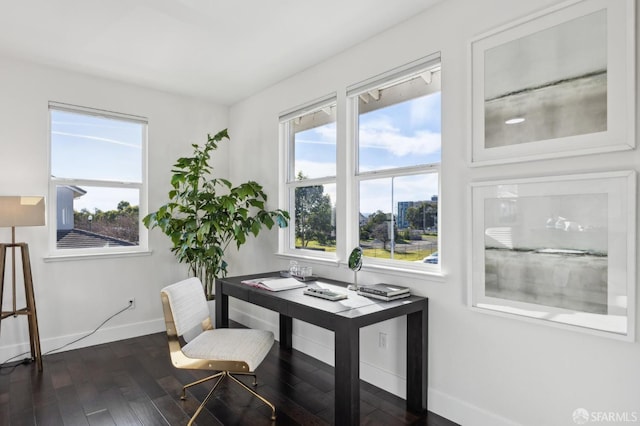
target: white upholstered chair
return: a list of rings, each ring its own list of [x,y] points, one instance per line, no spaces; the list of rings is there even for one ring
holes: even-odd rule
[[[216,374],[186,385],[182,389],[181,399],[186,399],[186,388],[217,378],[219,378],[187,424],[191,425],[210,399],[217,387],[227,376],[271,408],[272,412],[271,420],[275,420],[275,408],[272,404],[233,375],[250,375],[254,377],[253,386],[257,384],[254,371],[259,366],[274,343],[273,332],[251,329],[214,329],[210,317],[208,307],[201,282],[196,278],[189,278],[161,289],[161,296],[172,364],[177,368],[219,371]]]

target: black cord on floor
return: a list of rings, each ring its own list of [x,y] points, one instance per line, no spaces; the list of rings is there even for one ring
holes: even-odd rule
[[[83,336],[61,346],[57,348],[48,351],[42,354],[42,356],[47,355],[65,348],[86,338],[94,334],[100,329],[109,321],[120,314],[127,310],[132,306],[133,302],[129,302],[129,304],[124,308],[120,310],[106,319],[97,327],[89,333]],[[1,373],[1,375],[8,375],[12,373],[17,366],[24,364],[29,364],[34,360],[31,358],[26,358],[22,360],[7,365],[10,361],[21,356],[26,355],[30,353],[30,351],[13,356],[9,358],[0,364],[0,370],[10,368],[11,370],[6,373]]]

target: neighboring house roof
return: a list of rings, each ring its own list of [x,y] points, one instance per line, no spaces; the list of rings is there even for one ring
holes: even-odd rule
[[[87,191],[77,186],[73,185],[64,185],[65,188],[67,188],[73,192],[73,197],[76,198],[80,197],[86,194],[88,192]]]
[[[87,231],[74,228],[70,230],[57,230],[57,248],[61,249],[70,248],[87,248],[106,247],[129,246],[135,245],[134,243],[98,234]]]

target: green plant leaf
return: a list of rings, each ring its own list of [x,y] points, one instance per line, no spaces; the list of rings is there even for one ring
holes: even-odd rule
[[[270,229],[273,227],[274,223],[273,219],[268,215],[265,215],[260,218],[263,224],[269,229]]]
[[[198,228],[197,233],[198,241],[204,241],[209,233],[210,232],[211,224],[209,223],[204,223]]]
[[[185,182],[185,175],[181,173],[176,173],[172,176],[171,181],[171,185],[175,188],[179,187],[179,185]]]
[[[151,227],[155,226],[157,223],[157,218],[156,220],[157,214],[155,213],[151,213],[144,217],[142,221],[143,221],[143,225],[148,229]]]
[[[250,205],[259,209],[262,210],[264,209],[264,202],[260,200],[256,199],[250,199],[249,202]]]
[[[242,244],[246,243],[245,231],[246,230],[241,227],[237,225],[236,225],[233,230],[234,237],[236,241],[238,249]]]
[[[251,232],[252,232],[254,236],[258,236],[259,233],[261,229],[261,225],[260,222],[254,220],[251,226]]]
[[[279,228],[286,228],[288,225],[288,220],[282,215],[280,214],[276,216],[276,221]]]

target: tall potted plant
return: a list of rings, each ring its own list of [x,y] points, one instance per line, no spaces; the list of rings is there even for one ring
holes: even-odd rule
[[[196,144],[192,144],[194,151],[193,156],[179,158],[173,167],[168,203],[143,218],[143,224],[149,229],[157,227],[171,239],[173,246],[171,250],[176,256],[179,262],[187,264],[191,273],[202,281],[207,298],[212,300],[214,279],[226,276],[228,263],[224,260],[225,250],[233,241],[238,249],[244,244],[250,234],[257,236],[264,225],[270,230],[275,223],[280,227],[288,227],[289,213],[279,209],[271,211],[264,209],[267,198],[262,186],[253,180],[234,187],[228,180],[212,176],[213,167],[209,163],[212,153],[223,139],[230,139],[226,128],[214,136],[208,135],[207,143],[201,148]]]

